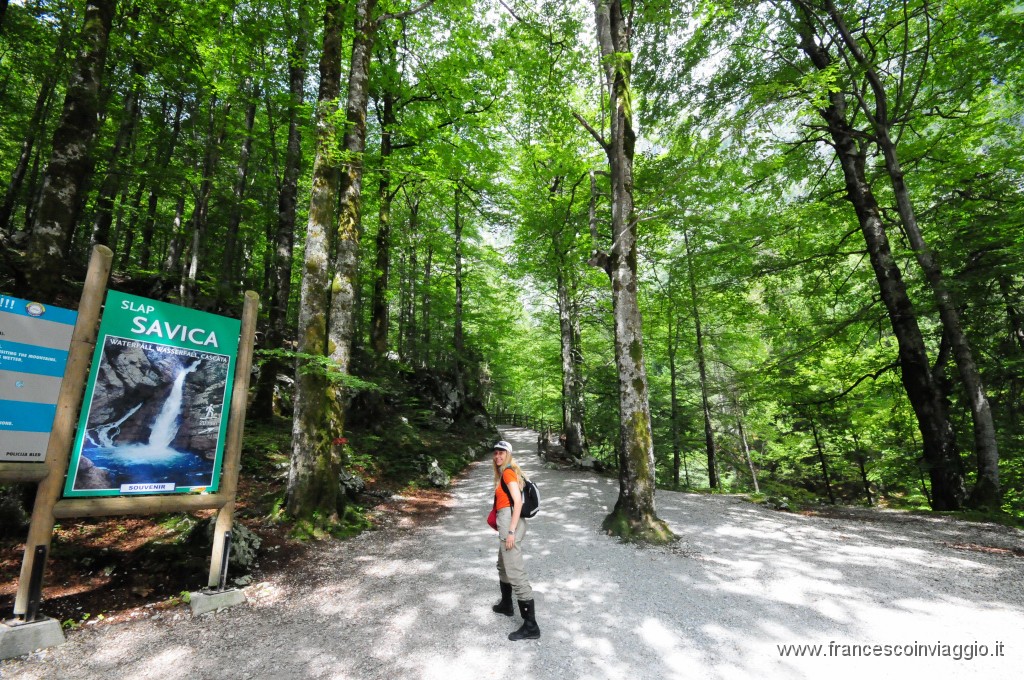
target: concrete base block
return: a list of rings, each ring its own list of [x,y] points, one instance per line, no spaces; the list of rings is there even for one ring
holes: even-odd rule
[[[8,622],[0,622],[0,659],[6,659],[28,654],[36,650],[51,647],[62,644],[65,640],[63,632],[59,621],[48,617],[29,623],[23,623],[16,620]]]
[[[199,615],[207,612],[230,607],[245,603],[246,598],[243,592],[237,589],[230,589],[222,592],[198,591],[190,594],[190,604],[193,615]]]

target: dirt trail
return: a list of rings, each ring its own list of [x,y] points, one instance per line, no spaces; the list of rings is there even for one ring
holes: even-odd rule
[[[396,525],[343,542],[318,545],[303,570],[247,588],[249,605],[195,618],[183,610],[154,619],[73,631],[64,646],[0,664],[0,677],[9,678],[392,678],[400,676],[444,680],[491,678],[742,678],[777,679],[878,676],[984,678],[1014,678],[1024,659],[1024,531],[879,512],[862,517],[811,517],[771,511],[732,497],[658,492],[658,513],[683,540],[671,547],[654,549],[624,545],[600,532],[600,522],[617,497],[617,481],[584,473],[545,469],[534,453],[535,433],[519,428],[502,428],[523,468],[542,488],[542,514],[530,522],[525,548],[543,638],[511,644],[505,636],[520,623],[489,611],[497,597],[496,534],[484,524],[493,484],[488,462],[478,463],[454,486],[451,510],[421,526]],[[818,658],[784,656],[782,645],[823,645]]]

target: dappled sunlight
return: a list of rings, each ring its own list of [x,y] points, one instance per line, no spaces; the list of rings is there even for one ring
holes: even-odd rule
[[[656,618],[646,618],[635,631],[641,642],[655,651],[664,667],[660,676],[665,679],[674,678],[682,679],[691,676],[693,668],[699,668],[702,664],[702,655],[695,650],[688,640],[681,638],[677,632]]]
[[[897,526],[776,512],[727,496],[658,492],[658,513],[682,540],[656,549],[625,544],[604,534],[599,526],[618,495],[617,479],[545,467],[532,450],[536,434],[510,427],[501,433],[516,448],[516,459],[542,490],[541,513],[529,523],[524,549],[542,635],[539,641],[511,643],[505,637],[520,625],[520,619],[494,615],[490,608],[499,595],[495,564],[499,541],[484,521],[494,490],[489,462],[478,463],[454,485],[454,505],[440,518],[419,528],[365,533],[348,541],[315,545],[303,580],[295,583],[261,583],[250,588],[251,605],[197,618],[130,624],[145,634],[127,636],[115,625],[71,637],[98,677],[213,678],[218,668],[231,667],[239,678],[301,677],[369,680],[400,676],[445,680],[517,677],[600,680],[641,678],[738,680],[753,677],[818,678],[855,668],[870,677],[882,667],[860,658],[851,664],[781,657],[777,646],[790,644],[1015,641],[1020,649],[1024,612],[1007,593],[1024,578],[1024,561],[1005,555],[955,551],[946,545],[960,540],[942,522],[910,522]],[[959,677],[1002,677],[997,660],[955,666]],[[933,659],[903,668],[932,668],[934,677],[950,677],[950,666]]]

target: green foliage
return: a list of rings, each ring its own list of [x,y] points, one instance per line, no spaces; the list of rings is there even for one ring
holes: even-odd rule
[[[256,352],[262,369],[276,362],[325,377],[353,406],[339,450],[351,470],[400,485],[418,485],[433,458],[450,474],[462,469],[479,433],[444,428],[429,397],[408,387],[426,367],[449,382],[459,367],[475,401],[558,423],[563,413],[557,288],[562,281],[579,326],[589,452],[610,467],[617,465],[619,391],[607,275],[587,262],[593,249],[610,250],[609,179],[596,174],[592,237],[590,174],[607,160],[577,115],[605,134],[609,101],[599,86],[604,65],[628,79],[626,105],[639,130],[633,192],[638,219],[640,300],[658,485],[676,488],[673,458],[681,455],[680,485],[699,490],[709,483],[701,387],[706,393],[723,486],[732,492],[754,492],[748,452],[762,493],[803,507],[826,499],[822,457],[838,501],[926,509],[930,491],[920,458],[921,437],[897,367],[898,349],[819,109],[839,96],[847,109],[933,364],[941,353],[943,331],[928,287],[893,220],[895,199],[867,117],[877,105],[861,66],[830,37],[831,63],[815,67],[800,49],[798,5],[739,2],[645,3],[631,8],[634,51],[597,58],[588,3],[516,4],[516,19],[502,6],[454,0],[381,27],[371,68],[361,227],[356,356],[368,342],[382,209],[391,217],[388,360],[343,374],[323,356],[296,353],[293,338]],[[195,255],[195,306],[236,316],[240,290],[257,289],[269,309],[291,102],[288,67],[301,60],[307,84],[315,82],[322,49],[319,5],[161,2],[135,4],[118,15],[107,61],[103,123],[95,141],[93,181],[68,246],[66,275],[77,279],[86,261],[105,177],[116,178],[111,226],[115,287],[151,297],[179,300]],[[1023,43],[1016,4],[1000,0],[839,3],[890,99],[893,132],[921,227],[955,297],[995,415],[1005,517],[1024,517],[1024,278]],[[14,291],[17,264],[52,144],[82,17],[79,3],[10,3],[0,38],[0,185],[6,188],[27,148],[25,176],[12,195],[12,218],[0,227],[0,289]],[[291,450],[290,389],[281,388],[277,407],[285,418],[247,423],[242,469],[270,487],[259,511],[280,520]],[[297,122],[301,136],[294,260],[302,261],[315,139],[315,89],[307,85]],[[951,359],[940,369],[969,482],[975,473],[970,408]],[[455,198],[459,200],[463,350],[456,354]],[[249,103],[256,106],[247,179],[236,194]],[[287,328],[296,327],[302,267],[284,265],[292,279]],[[395,102],[390,154],[383,153],[384,100]],[[308,537],[340,531],[327,517],[296,529]],[[697,364],[697,319],[707,371],[702,386]],[[239,230],[230,251],[228,226],[236,215]],[[117,145],[120,130],[131,130],[129,144]],[[358,527],[360,511],[338,522]],[[300,35],[310,49],[294,53]],[[344,106],[331,105],[336,125]],[[343,52],[352,44],[348,20]]]
[[[301,373],[319,375],[324,377],[332,384],[341,386],[350,390],[365,391],[378,391],[382,389],[376,384],[339,370],[336,364],[329,357],[321,355],[315,355],[282,349],[255,350],[254,356],[258,364],[262,364],[269,360],[278,360],[299,361]]]

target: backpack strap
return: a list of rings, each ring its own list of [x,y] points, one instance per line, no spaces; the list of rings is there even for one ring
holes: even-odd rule
[[[514,503],[507,485],[502,474],[499,478],[501,487],[503,491],[509,499],[510,507],[514,509]],[[495,500],[495,508],[496,506],[496,498]],[[524,484],[525,487],[525,481]],[[522,495],[522,489],[521,492]],[[525,498],[522,499],[525,500]]]
[[[509,499],[509,507],[514,510],[514,502],[511,496],[510,491],[505,481],[502,476],[500,479],[500,484],[503,491]],[[496,498],[495,501],[496,504]]]

